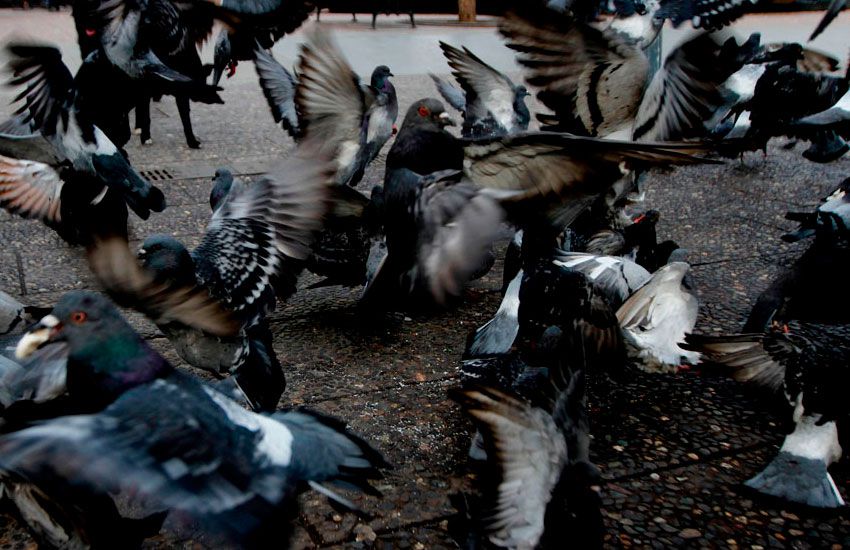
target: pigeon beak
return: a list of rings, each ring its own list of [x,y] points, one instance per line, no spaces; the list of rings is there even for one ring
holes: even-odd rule
[[[58,318],[52,315],[47,315],[27,332],[21,339],[15,349],[15,357],[18,359],[24,359],[28,357],[43,345],[49,342],[54,338],[61,328],[61,324]]]
[[[147,250],[144,248],[140,248],[137,252],[137,258],[141,260],[145,259],[147,255]]]
[[[450,116],[445,112],[438,114],[439,123],[443,126],[457,126],[454,120],[450,118]]]

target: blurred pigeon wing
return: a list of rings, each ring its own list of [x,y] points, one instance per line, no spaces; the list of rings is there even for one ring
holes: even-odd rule
[[[766,337],[761,334],[748,334],[721,336],[691,335],[686,336],[688,348],[698,351],[709,361],[734,368],[733,376],[736,380],[754,383],[777,391],[784,385],[786,373],[786,363],[798,353],[787,341],[775,340],[766,345]],[[767,351],[767,346],[771,348],[772,354]]]
[[[448,295],[459,295],[463,285],[479,269],[491,245],[498,235],[504,212],[496,200],[481,194],[476,187],[468,182],[437,181],[424,187],[415,208],[415,212],[421,229],[420,238],[423,243],[419,251],[419,262],[425,275],[430,292],[438,302],[444,302]]]
[[[509,132],[517,130],[517,122],[514,110],[515,86],[506,76],[497,71],[466,49],[460,50],[441,41],[440,45],[444,54],[453,70],[453,74],[463,89],[466,100],[465,119],[482,119],[492,115],[499,124]]]
[[[55,47],[40,45],[11,44],[6,47],[10,58],[9,66],[14,77],[8,82],[14,86],[24,86],[24,90],[16,97],[14,101],[25,101],[16,113],[23,115],[22,123],[29,123],[47,137],[56,133],[59,119],[72,104],[76,93],[72,75],[61,59],[61,52]]]
[[[293,157],[282,162],[259,180],[245,187],[242,193],[232,197],[214,214],[203,240],[193,253],[200,283],[209,289],[212,295],[222,300],[233,310],[244,309],[253,304],[275,284],[277,293],[289,296],[295,289],[295,280],[302,267],[302,263],[310,254],[314,236],[322,227],[323,218],[326,212],[332,165],[320,155],[297,154]],[[311,148],[307,143],[301,149]]]
[[[554,488],[567,461],[567,451],[564,439],[549,414],[541,409],[532,407],[498,391],[483,388],[461,392],[459,399],[462,406],[478,425],[484,437],[488,460],[497,462],[493,464],[496,478],[483,486],[485,491],[495,491],[495,504],[491,512],[485,519],[485,528],[491,541],[500,547],[523,548],[535,548],[543,532],[545,511]]]
[[[647,77],[648,63],[643,53],[614,33],[598,30],[547,10],[541,14],[508,14],[500,23],[500,31],[508,40],[508,46],[518,52],[517,62],[525,68],[526,79],[529,84],[541,89],[537,97],[547,107],[553,110],[561,123],[571,131],[602,136],[612,133],[631,121],[643,92]]]
[[[345,172],[357,161],[366,133],[366,113],[375,99],[375,95],[368,86],[363,86],[358,76],[354,73],[337,46],[325,31],[315,30],[303,46],[299,70],[299,83],[294,100],[302,117],[303,131],[335,154],[342,179],[352,175]]]
[[[445,80],[434,74],[430,74],[440,95],[455,109],[462,112],[466,112],[466,99],[464,91],[454,86]]]
[[[142,268],[130,251],[127,242],[120,238],[109,238],[97,241],[88,251],[89,264],[94,274],[105,291],[120,305],[136,309],[160,325],[175,321],[218,336],[229,336],[238,333],[239,325],[232,313],[211,297],[206,289],[195,287],[179,287],[157,282],[153,273]]]
[[[721,45],[710,34],[702,33],[674,50],[667,58],[662,69],[655,74],[646,92],[636,115],[632,135],[634,141],[672,141],[699,136],[704,133],[704,123],[724,103],[719,88],[730,75],[724,74],[718,65],[717,53]]]
[[[284,127],[291,136],[296,137],[300,135],[299,119],[294,100],[297,83],[291,73],[275,60],[271,53],[258,45],[254,50],[255,60],[255,67],[259,77],[261,88],[271,110],[275,122],[282,122]]]
[[[49,224],[57,224],[61,222],[60,201],[61,193],[64,183],[60,176],[50,165],[26,160],[21,160],[0,156],[0,206],[11,213],[27,218],[39,219]]]
[[[749,8],[756,4],[757,0],[662,0],[660,9],[656,12],[655,17],[670,19],[676,27],[685,22],[691,22],[694,27],[709,30],[715,30],[725,26],[734,21],[746,13]]]

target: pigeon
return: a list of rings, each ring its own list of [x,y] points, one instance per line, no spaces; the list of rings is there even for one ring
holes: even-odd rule
[[[850,138],[850,91],[848,91],[832,106],[820,112],[803,117],[791,123],[790,128],[790,133],[796,136],[807,137],[814,135],[816,136],[825,134],[832,138],[827,147],[823,148],[814,148],[803,152],[803,156],[815,162],[831,162],[843,156],[850,148],[847,142]]]
[[[515,84],[506,76],[493,68],[467,49],[461,50],[441,41],[440,46],[462,89],[463,103],[462,111],[464,118],[461,136],[469,138],[482,138],[493,137],[527,130],[530,119],[530,114],[524,100],[529,94],[524,86]],[[449,91],[450,104],[457,100],[458,93]],[[438,83],[438,89],[442,91],[448,88],[440,88]]]
[[[303,267],[315,235],[321,227],[332,166],[305,141],[293,156],[252,184],[238,187],[239,192],[228,194],[214,213],[200,245],[191,253],[176,238],[166,235],[154,235],[145,239],[137,256],[156,282],[202,289],[238,319],[239,330],[225,334],[211,334],[200,327],[174,319],[158,317],[152,318],[173,344],[178,354],[190,365],[216,373],[234,371],[237,384],[244,369],[259,374],[268,372],[269,378],[264,385],[253,385],[260,395],[245,394],[256,407],[266,409],[275,407],[285,385],[283,374],[271,348],[271,336],[265,324],[265,315],[274,308],[276,296],[286,298],[294,292],[297,275]],[[131,289],[123,289],[124,283],[139,267],[133,260],[122,257],[123,249],[118,245],[111,255],[127,260],[127,266],[101,252],[92,269],[111,295],[119,294],[132,307],[144,307],[144,296],[135,296]]]
[[[556,249],[550,258],[554,267],[581,273],[593,287],[595,294],[603,297],[608,306],[615,310],[636,290],[650,278],[650,273],[641,266],[626,258],[565,251]],[[474,356],[505,353],[511,348],[519,331],[518,315],[520,302],[519,295],[524,273],[521,267],[507,285],[502,301],[494,317],[476,330],[467,346],[469,354]],[[514,238],[521,248],[522,236],[518,231],[519,238]]]
[[[165,200],[161,191],[140,176],[116,147],[97,126],[93,125],[79,108],[80,96],[73,79],[56,48],[47,46],[11,45],[7,49],[12,58],[10,65],[13,74],[12,85],[25,87],[15,100],[24,102],[18,111],[20,125],[30,125],[32,134],[40,133],[52,145],[54,161],[46,163],[41,159],[20,158],[9,161],[4,186],[6,192],[23,206],[38,205],[32,212],[25,207],[21,211],[49,222],[58,222],[64,177],[67,173],[68,185],[79,190],[83,200],[94,206],[104,200],[115,203],[120,198],[142,219],[147,219],[151,211],[160,212],[165,208]]]
[[[642,286],[624,302],[617,311],[617,319],[622,329],[628,352],[640,369],[650,373],[667,372],[676,372],[683,361],[693,365],[699,361],[699,353],[682,349],[680,345],[695,326],[698,312],[698,299],[683,287],[682,280],[691,266],[683,262],[672,262],[662,267]]]
[[[539,271],[530,265],[531,276],[523,277],[520,319],[522,330],[516,349],[507,354],[465,358],[461,370],[462,390],[453,394],[477,425],[482,449],[475,449],[475,439],[469,455],[488,462],[481,472],[482,503],[477,536],[499,546],[518,548],[535,548],[542,539],[544,547],[561,547],[566,541],[565,536],[588,527],[571,521],[576,515],[585,520],[594,518],[596,537],[601,536],[598,501],[588,487],[599,475],[589,458],[589,432],[585,386],[586,373],[607,363],[609,358],[598,353],[606,346],[618,342],[619,335],[614,314],[595,298],[588,282],[581,274],[545,267]],[[563,528],[566,520],[573,528]]]
[[[221,535],[232,544],[251,546],[273,535],[285,545],[290,529],[281,530],[280,519],[295,511],[295,495],[307,484],[340,503],[351,506],[351,502],[322,485],[327,482],[378,494],[367,481],[380,476],[378,469],[388,466],[379,453],[336,420],[303,409],[266,415],[249,412],[212,387],[174,368],[137,335],[106,298],[93,292],[73,291],[63,296],[52,311],[21,340],[16,353],[22,359],[41,346],[63,339],[69,347],[68,391],[89,404],[89,413],[61,417],[0,437],[0,470],[37,486],[60,503],[64,494],[120,492],[142,500],[146,505],[175,510],[198,519],[210,532]]]
[[[841,457],[842,451],[839,443],[837,423],[847,417],[848,412],[843,392],[847,382],[847,362],[850,357],[850,350],[847,346],[848,325],[827,325],[797,321],[784,322],[777,320],[766,333],[717,336],[688,335],[689,347],[700,351],[705,359],[731,368],[736,379],[766,387],[774,391],[782,390],[792,411],[793,431],[787,434],[778,454],[761,472],[744,484],[759,492],[791,502],[819,508],[836,508],[844,505],[844,501],[827,470],[828,466]]]
[[[785,218],[801,222],[799,227],[796,231],[782,235],[782,240],[789,242],[794,242],[818,235],[823,239],[834,237],[850,241],[850,194],[850,178],[846,178],[817,208],[814,212],[808,213],[788,212]]]
[[[568,225],[612,183],[621,177],[620,162],[700,162],[682,152],[694,146],[681,144],[639,144],[545,132],[530,132],[488,139],[462,140],[444,130],[448,117],[441,102],[427,97],[412,104],[387,158],[384,191],[385,196],[384,221],[388,255],[382,267],[389,295],[409,293],[417,288],[424,288],[439,302],[459,292],[467,277],[476,271],[498,232],[501,221],[507,219],[521,226],[525,223],[542,224],[540,212],[556,206],[558,227]],[[378,288],[380,278],[376,277],[372,288]],[[531,239],[545,244],[545,239]]]
[[[281,123],[284,130],[296,139],[302,136],[301,124],[295,103],[295,93],[297,86],[297,82],[295,78],[289,71],[276,61],[270,52],[257,44],[253,53],[256,70],[260,81],[261,88],[272,112],[273,118],[276,123]]]
[[[562,15],[527,9],[510,13],[500,21],[500,32],[508,39],[508,46],[518,52],[518,62],[526,69],[526,82],[541,89],[537,98],[555,113],[554,129],[585,135],[644,141],[670,141],[694,136],[704,132],[703,124],[723,102],[718,88],[738,67],[733,63],[721,61],[722,48],[717,38],[707,33],[701,33],[680,45],[669,54],[661,69],[650,80],[648,59],[640,47],[612,30],[599,30]]]
[[[378,66],[373,72],[369,85],[364,85],[350,67],[338,47],[327,33],[317,30],[310,34],[307,41],[303,46],[299,66],[299,85],[296,92],[295,103],[302,118],[301,125],[308,132],[312,132],[338,150],[337,160],[338,167],[336,180],[338,184],[355,186],[362,178],[366,168],[375,158],[392,135],[398,111],[396,92],[389,78],[392,74],[387,66]]]

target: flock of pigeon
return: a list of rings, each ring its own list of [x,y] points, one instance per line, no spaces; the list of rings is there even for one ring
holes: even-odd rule
[[[29,307],[0,292],[0,476],[3,492],[41,543],[62,548],[133,546],[158,532],[170,512],[234,546],[285,545],[299,492],[311,488],[350,511],[358,508],[329,484],[379,494],[370,483],[390,466],[377,451],[338,420],[304,409],[276,410],[287,382],[272,345],[268,314],[292,294],[304,269],[324,278],[318,285],[363,286],[359,314],[450,306],[462,299],[464,284],[489,272],[497,256],[494,244],[508,227],[515,232],[505,253],[502,302],[492,319],[470,336],[454,398],[479,428],[470,444],[469,459],[480,465],[481,491],[463,545],[525,549],[565,547],[573,499],[594,484],[599,472],[589,459],[588,380],[615,378],[632,367],[662,375],[702,361],[726,367],[733,376],[785,393],[791,427],[777,458],[746,484],[765,494],[816,507],[844,505],[826,467],[841,456],[837,426],[850,412],[843,397],[850,357],[847,293],[834,293],[828,312],[812,293],[844,287],[840,279],[850,263],[850,177],[812,213],[788,213],[801,227],[785,240],[814,239],[806,254],[761,296],[742,334],[710,337],[693,334],[698,309],[684,249],[655,235],[659,213],[643,206],[643,190],[652,168],[711,163],[763,148],[776,135],[811,142],[804,157],[830,163],[850,150],[850,69],[836,76],[839,61],[795,43],[763,44],[756,33],[741,43],[721,30],[751,4],[743,0],[619,2],[601,18],[599,2],[540,0],[519,3],[499,20],[499,31],[516,54],[529,88],[515,83],[466,48],[440,43],[457,85],[433,75],[438,94],[464,117],[459,136],[446,130],[456,123],[439,98],[414,101],[397,126],[398,102],[389,67],[377,66],[367,84],[355,74],[327,31],[310,31],[293,74],[276,61],[268,48],[300,26],[314,7],[303,0],[78,0],[73,10],[84,62],[73,76],[54,46],[31,43],[8,44],[10,84],[18,88],[16,114],[0,126],[0,206],[12,214],[43,221],[71,244],[82,247],[103,292],[69,291],[50,309]],[[149,102],[162,94],[175,96],[189,147],[200,146],[190,127],[190,101],[219,102],[219,79],[243,60],[252,60],[272,115],[296,142],[295,151],[262,177],[247,183],[220,169],[210,196],[211,218],[200,245],[191,251],[170,235],[149,235],[136,255],[127,246],[128,208],[142,220],[167,207],[162,192],[136,172],[123,148],[131,136],[128,114],[133,108],[143,142],[150,139]],[[115,304],[142,312],[156,324],[186,363],[222,376],[217,384],[206,383],[168,364],[124,319]],[[666,19],[694,26],[695,32],[654,69],[651,50]],[[367,196],[353,188],[388,142],[384,182]],[[201,65],[197,45],[208,37],[216,20],[224,23],[211,68]],[[531,113],[524,100],[533,92],[549,112]],[[815,35],[846,5],[835,0]],[[534,114],[541,130],[528,130]]]

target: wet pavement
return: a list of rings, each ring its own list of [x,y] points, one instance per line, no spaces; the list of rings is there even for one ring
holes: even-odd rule
[[[276,350],[287,372],[288,387],[280,406],[305,405],[342,418],[385,453],[395,467],[378,485],[385,498],[352,497],[374,517],[371,521],[336,512],[318,495],[306,494],[294,547],[455,548],[448,529],[453,510],[448,495],[470,488],[471,478],[465,456],[471,426],[445,395],[457,382],[457,367],[467,334],[488,319],[499,303],[501,263],[489,275],[469,286],[462,306],[433,315],[395,315],[366,326],[354,311],[359,289],[305,289],[316,279],[305,274],[298,293],[272,316]],[[754,389],[697,370],[673,376],[633,374],[616,386],[594,386],[591,393],[592,458],[603,474],[599,488],[607,547],[662,547],[821,548],[850,546],[850,519],[844,510],[826,515],[766,501],[744,491],[741,485],[772,457],[782,436],[774,402]],[[783,243],[778,237],[794,225],[782,219],[786,210],[809,210],[850,171],[850,157],[825,166],[802,159],[803,144],[785,150],[781,139],[769,148],[767,157],[750,153],[743,161],[651,174],[646,204],[662,211],[657,234],[688,248],[701,301],[700,332],[736,331],[761,290],[802,252],[804,245]],[[271,120],[249,62],[224,84],[225,106],[193,105],[193,123],[204,148],[197,151],[186,148],[173,100],[165,98],[152,109],[153,145],[142,147],[135,136],[128,148],[132,161],[164,190],[170,208],[146,222],[132,220],[133,245],[152,232],[167,232],[196,245],[208,220],[210,179],[216,167],[225,165],[244,175],[256,174],[292,149],[292,142]],[[435,93],[425,71],[448,72],[437,54],[436,40],[465,44],[501,68],[510,69],[510,52],[500,48],[493,28],[422,25],[412,32],[394,18],[379,20],[380,31],[371,31],[365,22],[347,25],[348,16],[335,16],[331,23],[356,69],[366,75],[378,62],[391,65],[403,110],[412,100]],[[68,248],[46,227],[0,214],[0,288],[33,305],[47,306],[68,289],[94,287],[80,251]],[[58,43],[73,63],[74,37],[68,14],[0,10],[0,33],[37,34]],[[9,515],[0,515],[0,549],[34,544]],[[131,313],[132,323],[172,360],[179,362],[155,327]],[[746,19],[788,39],[788,16]],[[193,546],[186,534],[164,534],[146,544],[150,547]],[[835,480],[846,499],[850,493],[847,461],[832,468]],[[298,36],[276,47],[277,57],[286,64],[294,63]],[[365,191],[381,181],[383,155],[367,172],[361,187]],[[798,38],[811,31],[818,15],[794,14]],[[824,50],[850,22],[845,12],[824,40]],[[412,58],[396,47],[419,51]],[[4,88],[0,102],[11,96]]]

